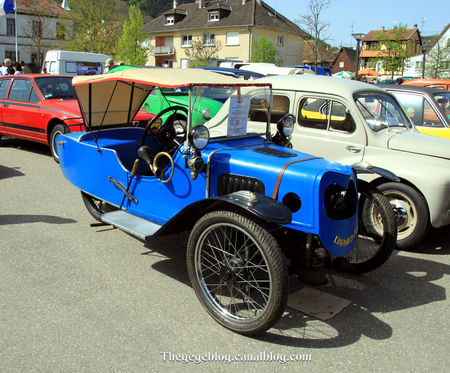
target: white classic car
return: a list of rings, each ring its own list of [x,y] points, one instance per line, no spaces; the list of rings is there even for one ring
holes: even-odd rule
[[[450,224],[450,140],[419,134],[406,114],[392,94],[375,86],[355,81],[307,75],[265,77],[257,81],[273,83],[273,102],[271,123],[274,123],[286,113],[296,114],[296,124],[291,140],[293,147],[302,151],[350,165],[363,162],[389,170],[400,178],[400,182],[395,182],[374,174],[363,174],[358,177],[375,185],[389,198],[397,216],[398,234],[397,246],[401,249],[414,248],[425,236],[430,226],[439,227]],[[252,119],[252,125],[257,125],[262,118],[256,116]]]

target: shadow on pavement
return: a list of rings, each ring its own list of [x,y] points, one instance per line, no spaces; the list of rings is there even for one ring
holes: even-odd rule
[[[24,176],[25,174],[17,170],[21,168],[19,167],[15,167],[11,168],[0,165],[0,180],[12,177],[20,176]]]
[[[450,266],[431,260],[413,257],[414,253],[400,252],[391,257],[385,265],[375,271],[362,275],[356,275],[329,271],[327,275],[329,283],[316,289],[327,293],[351,300],[352,304],[331,319],[322,321],[301,312],[288,308],[278,323],[271,329],[256,339],[266,342],[290,346],[317,348],[333,348],[353,344],[365,336],[372,339],[380,340],[389,339],[393,333],[392,327],[376,315],[412,308],[427,304],[446,300],[445,288],[434,283],[450,272]],[[156,239],[145,245],[149,251],[142,254],[160,257],[165,259],[153,264],[152,268],[190,287],[185,260],[185,241],[188,235],[178,234]],[[433,250],[436,242],[447,242],[445,231],[432,231],[426,246]],[[305,285],[291,275],[291,293]]]
[[[30,141],[8,137],[5,136],[1,141],[1,147],[6,147],[15,148],[44,155],[51,157],[50,151],[47,145]]]
[[[65,224],[74,223],[77,221],[72,219],[55,216],[45,215],[23,215],[17,214],[19,215],[0,215],[0,225],[32,223],[40,222],[52,224]]]
[[[410,250],[408,251],[420,253],[436,254],[440,255],[445,254],[450,254],[450,225],[439,228],[432,228],[429,232],[424,240],[418,247],[416,250]]]

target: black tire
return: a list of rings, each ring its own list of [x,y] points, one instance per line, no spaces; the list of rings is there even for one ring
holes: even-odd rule
[[[377,186],[389,200],[394,211],[396,218],[398,231],[397,238],[397,247],[402,250],[417,249],[419,244],[425,237],[430,227],[430,223],[428,207],[425,199],[418,191],[411,187],[401,183],[390,182]]]
[[[94,219],[102,222],[101,217],[104,213],[112,211],[118,209],[111,205],[88,194],[82,191],[81,192],[82,199],[88,211]]]
[[[365,273],[377,269],[388,260],[396,246],[397,232],[397,228],[395,215],[387,198],[383,195],[379,189],[363,181],[358,181],[359,201],[358,237],[354,248],[349,254],[342,258],[336,259],[336,269],[347,272],[356,273]]]
[[[51,154],[54,159],[58,164],[59,162],[59,157],[57,151],[56,142],[56,138],[59,134],[60,135],[70,132],[66,125],[61,124],[57,124],[52,130],[50,135],[49,142],[49,143]]]
[[[275,239],[268,231],[251,220],[237,213],[226,211],[215,211],[205,215],[197,222],[190,234],[187,250],[187,266],[191,283],[198,298],[209,314],[221,325],[231,330],[244,335],[254,335],[264,332],[277,322],[282,315],[286,305],[288,296],[288,276],[281,250]]]

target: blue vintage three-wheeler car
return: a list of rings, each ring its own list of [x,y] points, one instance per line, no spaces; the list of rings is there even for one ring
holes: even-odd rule
[[[288,299],[288,267],[305,267],[318,258],[325,256],[339,257],[347,255],[354,247],[358,232],[358,195],[355,171],[349,167],[284,147],[288,141],[295,119],[288,114],[277,123],[277,134],[270,133],[271,86],[226,77],[198,69],[132,69],[111,74],[88,77],[75,77],[73,83],[88,131],[58,136],[57,144],[61,168],[66,178],[81,190],[83,199],[90,213],[101,222],[115,226],[143,240],[153,236],[186,230],[190,231],[187,247],[187,266],[190,279],[196,294],[208,313],[223,326],[241,334],[254,335],[271,327],[282,315]],[[158,113],[144,129],[128,126],[146,98],[155,87],[173,88],[188,87],[190,107],[199,107],[198,102],[216,88],[232,88],[235,92],[223,105],[217,114],[202,125],[192,124],[192,111],[187,111],[188,124],[186,129],[174,120],[161,125],[160,118],[166,110],[178,111],[186,108],[175,106]],[[248,119],[256,116],[268,118],[265,133],[251,133]]]

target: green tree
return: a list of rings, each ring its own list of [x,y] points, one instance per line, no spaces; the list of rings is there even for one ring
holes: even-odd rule
[[[382,60],[384,70],[388,73],[390,72],[392,77],[396,72],[403,75],[403,70],[405,66],[405,60],[412,56],[411,50],[413,41],[409,40],[405,40],[404,36],[407,31],[407,27],[401,24],[394,27],[392,31],[379,34],[378,38],[378,45],[376,48],[386,53],[378,59]]]
[[[123,33],[116,46],[116,58],[128,64],[144,65],[147,59],[147,54],[148,48],[144,46],[144,41],[147,39],[146,34],[143,30],[144,23],[142,14],[138,5],[131,5],[129,9],[129,19],[126,19],[123,25]]]
[[[207,43],[203,40],[199,38],[192,40],[192,48],[188,48],[184,51],[189,58],[189,67],[204,66],[208,66],[211,60],[216,59],[218,51],[223,47],[220,42],[211,42]]]
[[[69,6],[72,10],[70,13],[73,23],[73,36],[68,42],[66,47],[73,50],[114,55],[114,48],[117,40],[121,32],[121,24],[122,26],[119,4],[119,0],[69,0]]]
[[[426,54],[425,65],[425,73],[426,77],[442,79],[442,78],[449,79],[450,59],[450,45],[447,41],[439,43],[438,36],[433,38],[431,45],[434,45],[432,49]]]
[[[276,63],[276,48],[274,44],[267,40],[264,36],[260,36],[255,40],[253,40],[252,51],[250,62],[259,62],[272,63]]]

